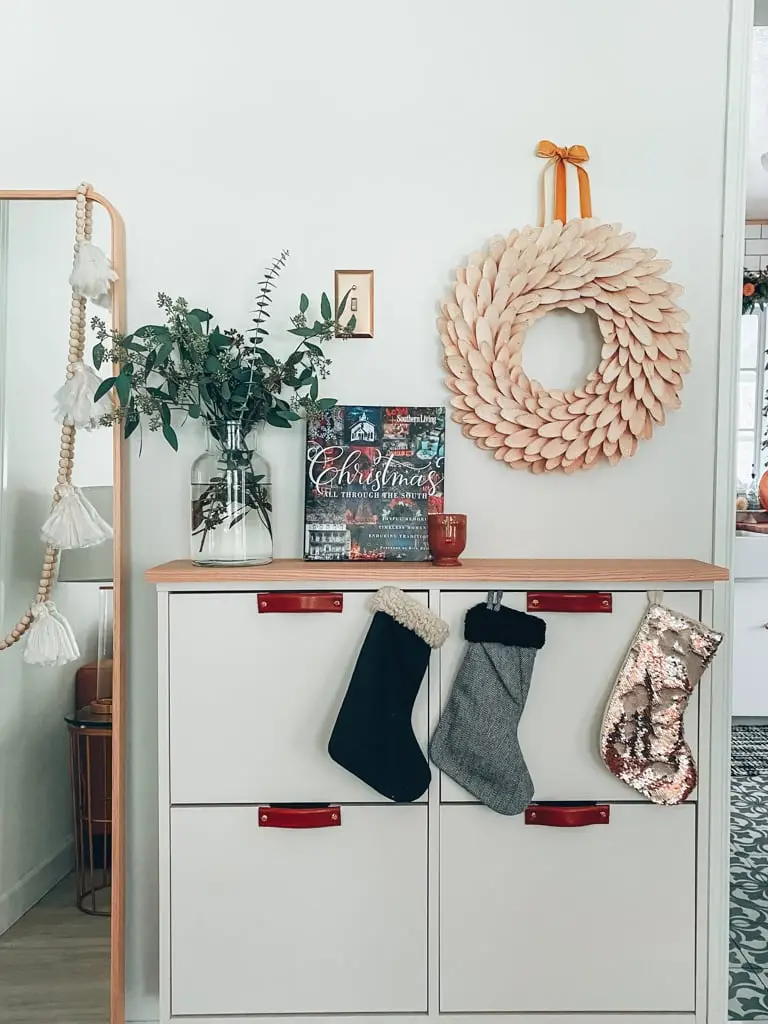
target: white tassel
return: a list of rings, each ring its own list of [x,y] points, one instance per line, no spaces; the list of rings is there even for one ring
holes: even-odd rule
[[[94,402],[94,396],[103,379],[94,370],[77,360],[72,366],[73,374],[55,394],[54,399],[56,403],[54,413],[56,422],[90,430],[100,426],[100,418],[115,411],[112,403],[106,395],[102,396],[98,402]]]
[[[70,484],[59,484],[56,489],[60,499],[54,506],[42,529],[42,538],[44,542],[59,550],[91,547],[99,544],[113,536],[113,529],[99,514],[95,508],[76,487]]]
[[[91,242],[84,241],[79,244],[69,282],[76,295],[89,299],[97,305],[109,309],[111,304],[111,284],[119,278],[105,253]]]
[[[81,655],[70,624],[58,611],[52,601],[33,605],[31,612],[33,620],[28,630],[23,659],[26,663],[43,667],[51,667],[65,664],[75,660]]]

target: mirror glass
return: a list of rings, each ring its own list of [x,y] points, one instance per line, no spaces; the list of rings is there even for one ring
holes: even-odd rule
[[[5,1024],[109,1021],[111,801],[112,565],[112,540],[96,547],[62,552],[52,599],[73,630],[81,654],[77,660],[47,669],[24,662],[25,638],[0,654],[0,1018]],[[0,201],[0,636],[6,636],[35,600],[45,548],[40,528],[50,512],[59,459],[60,426],[54,421],[54,394],[64,382],[67,362],[75,213],[75,201]],[[111,524],[113,471],[112,430],[77,431],[73,480]],[[111,250],[108,213],[93,203],[93,241],[107,253]],[[109,314],[88,303],[86,316]],[[89,363],[93,339],[89,328],[85,351]]]

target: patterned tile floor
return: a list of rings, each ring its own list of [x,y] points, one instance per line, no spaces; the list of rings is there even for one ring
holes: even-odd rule
[[[729,1016],[730,1020],[749,1020],[768,1019],[768,726],[734,726],[732,734],[731,797],[730,975]]]

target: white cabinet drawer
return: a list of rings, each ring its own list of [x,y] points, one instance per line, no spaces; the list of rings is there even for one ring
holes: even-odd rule
[[[523,816],[506,818],[480,806],[441,806],[440,901],[440,1007],[442,1012],[678,1012],[694,1010],[695,942],[695,806],[663,807],[644,805],[611,805],[609,825],[566,828],[525,825]]]
[[[539,800],[643,800],[642,796],[610,774],[599,755],[599,734],[606,703],[635,632],[648,605],[646,592],[614,592],[612,613],[573,612],[535,613],[547,622],[546,645],[537,653],[530,690],[517,735]],[[483,593],[442,593],[441,615],[450,625],[450,635],[440,652],[440,693],[442,705],[446,702],[465,649],[464,617],[468,609],[486,597]],[[669,592],[664,595],[664,603],[687,616],[699,618],[700,596],[698,592]],[[443,802],[474,802],[473,797],[444,774],[440,776],[440,795]],[[686,739],[695,755],[698,736],[698,699],[696,691],[691,698],[686,715]],[[526,611],[526,592],[505,592],[504,605]]]
[[[298,829],[260,827],[258,807],[180,807],[171,809],[171,1009],[174,1016],[192,1015],[422,1013],[427,1010],[427,809],[423,805],[377,807],[340,807],[341,827]]]
[[[737,581],[734,590],[733,692],[732,715],[746,717],[768,717],[768,581]]]
[[[170,782],[172,804],[226,804],[271,802],[378,802],[386,799],[332,761],[327,751],[328,741],[371,619],[370,594],[363,592],[343,593],[343,612],[259,613],[257,593],[173,594],[170,599]],[[413,722],[416,738],[426,752],[427,740],[427,685],[425,679],[414,709]],[[410,595],[426,605],[426,593],[416,592]]]

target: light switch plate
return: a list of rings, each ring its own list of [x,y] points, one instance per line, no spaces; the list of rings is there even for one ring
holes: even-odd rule
[[[374,331],[374,270],[335,270],[335,309],[337,310],[344,296],[349,293],[344,313],[342,317],[342,323],[346,322],[352,313],[356,318],[356,325],[351,338],[372,338]]]

